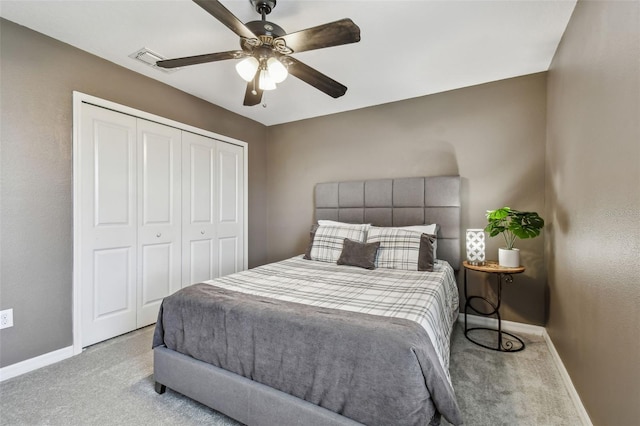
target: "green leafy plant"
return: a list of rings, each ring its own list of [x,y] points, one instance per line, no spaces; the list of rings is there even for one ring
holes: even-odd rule
[[[516,238],[524,239],[537,237],[540,233],[544,225],[544,220],[535,212],[524,212],[512,209],[508,207],[504,207],[496,210],[487,211],[486,216],[489,224],[484,229],[492,238],[502,233],[506,243],[506,248],[510,250],[513,249],[514,243]]]

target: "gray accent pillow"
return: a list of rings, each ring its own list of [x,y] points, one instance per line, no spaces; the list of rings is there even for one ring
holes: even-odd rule
[[[436,235],[428,234],[425,233],[421,234],[419,254],[418,261],[418,271],[427,271],[432,272],[433,270],[435,259],[433,246],[437,241]]]
[[[342,265],[346,265],[359,267],[372,270],[375,269],[375,261],[378,250],[380,246],[380,242],[368,243],[363,243],[345,238],[344,240],[343,249],[339,258],[337,264]]]
[[[303,257],[303,258],[307,260],[311,260],[311,250],[313,245],[315,234],[319,226],[318,224],[313,224],[310,231],[310,240],[307,248]]]

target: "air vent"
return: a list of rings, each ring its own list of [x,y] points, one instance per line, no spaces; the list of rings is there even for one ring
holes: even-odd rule
[[[129,57],[141,62],[147,65],[165,73],[172,73],[181,69],[180,67],[176,68],[169,69],[158,67],[156,64],[157,61],[163,60],[167,58],[145,47],[144,47],[139,50],[129,55]]]

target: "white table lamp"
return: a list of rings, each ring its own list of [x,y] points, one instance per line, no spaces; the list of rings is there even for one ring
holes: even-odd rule
[[[466,229],[466,252],[467,262],[472,265],[485,265],[485,233],[483,229]]]

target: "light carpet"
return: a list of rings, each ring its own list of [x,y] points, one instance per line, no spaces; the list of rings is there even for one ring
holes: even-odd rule
[[[233,420],[171,390],[162,395],[156,394],[154,390],[151,342],[153,327],[147,327],[87,348],[82,354],[55,364],[0,383],[0,425],[136,425],[155,424],[190,425],[208,424],[217,426],[240,425]],[[527,345],[524,351],[516,353],[498,353],[477,346],[465,339],[460,325],[456,325],[452,340],[451,359],[451,376],[466,426],[522,425],[543,426],[582,424],[542,337],[522,335]]]

